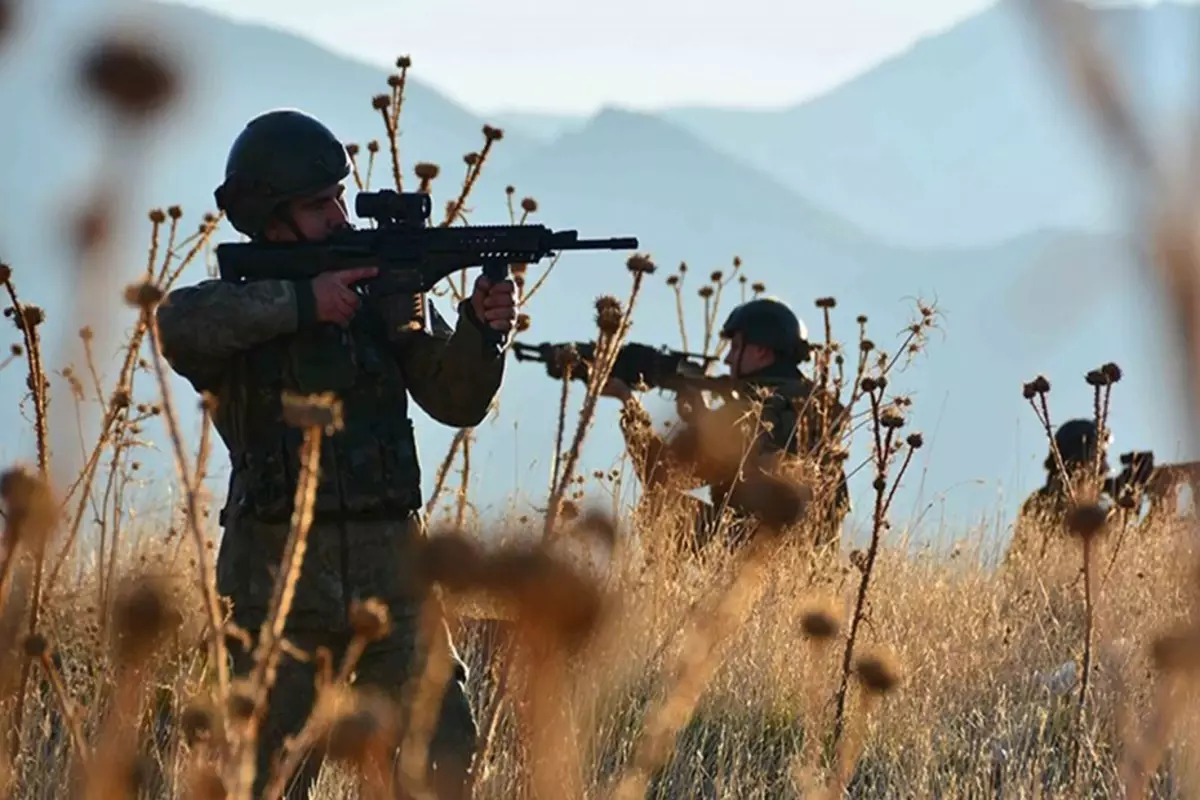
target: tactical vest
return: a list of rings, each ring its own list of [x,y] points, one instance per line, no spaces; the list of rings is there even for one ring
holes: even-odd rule
[[[215,421],[230,450],[233,471],[223,522],[230,514],[271,522],[284,522],[291,516],[298,478],[303,431],[283,422],[281,396],[285,390],[305,394],[333,391],[342,403],[343,429],[323,437],[314,512],[320,518],[403,517],[421,506],[420,471],[412,423],[407,414],[407,396],[402,368],[390,349],[379,317],[364,305],[347,330],[331,325],[319,325],[273,341],[242,354],[230,378]]]

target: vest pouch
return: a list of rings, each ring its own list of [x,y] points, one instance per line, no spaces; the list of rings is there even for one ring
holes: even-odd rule
[[[401,419],[391,421],[383,428],[351,427],[340,436],[338,455],[344,502],[347,510],[353,513],[376,512],[406,512],[420,505],[420,480],[411,420]]]
[[[286,522],[290,517],[295,491],[295,468],[287,463],[287,451],[281,447],[265,447],[245,452],[240,459],[241,484],[244,488],[244,493],[238,504],[247,510],[256,518],[265,522]]]

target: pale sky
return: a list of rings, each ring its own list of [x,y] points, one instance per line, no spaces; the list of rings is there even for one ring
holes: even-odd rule
[[[517,109],[587,113],[606,103],[641,109],[687,104],[774,106],[792,104],[832,86],[929,33],[939,31],[992,4],[993,0],[638,0],[351,0],[180,0],[241,19],[269,23],[313,38],[332,50],[388,66],[403,52],[413,57],[413,73],[478,113]]]

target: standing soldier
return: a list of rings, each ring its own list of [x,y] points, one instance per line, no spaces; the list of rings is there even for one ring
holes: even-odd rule
[[[383,688],[398,700],[407,678],[419,667],[416,649],[418,609],[430,590],[414,572],[414,557],[423,534],[418,456],[406,394],[438,422],[458,428],[482,422],[502,382],[504,359],[485,354],[484,326],[507,333],[516,321],[512,283],[491,284],[481,276],[460,306],[454,331],[427,332],[411,294],[367,299],[354,284],[375,274],[374,267],[323,274],[312,280],[264,280],[241,285],[213,279],[173,291],[157,309],[164,358],[198,390],[215,396],[214,425],[230,454],[232,472],[227,501],[219,517],[224,531],[217,562],[218,592],[232,603],[234,622],[254,637],[264,621],[288,532],[299,463],[301,431],[284,424],[280,394],[334,392],[344,408],[344,427],[323,443],[313,522],[285,633],[291,643],[310,654],[323,645],[339,660],[351,636],[348,613],[353,602],[375,597],[387,605],[392,623],[387,637],[368,646],[357,666],[357,685]],[[320,241],[349,224],[343,184],[351,169],[345,147],[321,122],[297,110],[271,110],[249,122],[233,144],[216,200],[234,228],[258,242]],[[477,731],[465,689],[466,669],[458,659],[442,704],[439,723],[430,745],[429,781],[439,798],[465,798]],[[260,739],[254,795],[262,793],[276,751],[303,726],[314,700],[314,665],[285,657],[278,669]],[[286,796],[305,797],[319,770],[318,758],[310,758]],[[231,644],[235,673],[246,674],[253,664],[250,650]]]
[[[602,393],[622,400],[621,428],[642,486],[655,493],[667,485],[687,490],[708,483],[713,507],[702,510],[695,526],[696,545],[701,546],[716,533],[724,509],[731,511],[736,522],[727,529],[734,544],[745,532],[746,507],[738,493],[749,470],[775,471],[785,456],[808,461],[817,487],[828,487],[829,492],[819,492],[810,507],[819,513],[812,520],[815,547],[836,547],[840,539],[840,527],[850,505],[842,463],[835,458],[832,438],[842,425],[840,404],[819,398],[813,383],[798,367],[810,357],[806,327],[786,304],[773,298],[758,298],[736,307],[727,318],[719,334],[730,343],[725,361],[732,378],[744,381],[751,389],[764,392],[754,431],[741,438],[733,435],[748,419],[746,402],[733,402],[710,410],[699,393],[679,392],[676,402],[685,425],[669,442],[653,431],[651,418],[626,382],[611,378]],[[742,456],[748,451],[750,457],[743,463]]]

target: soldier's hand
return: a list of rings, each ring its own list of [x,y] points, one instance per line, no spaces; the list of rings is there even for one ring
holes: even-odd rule
[[[346,326],[353,317],[362,302],[360,296],[349,287],[354,282],[375,276],[378,272],[374,266],[321,274],[311,281],[316,304],[316,319],[321,322],[330,322]]]
[[[616,398],[624,402],[632,397],[632,391],[628,384],[618,377],[610,376],[599,393],[603,396]]]
[[[494,285],[481,274],[475,282],[471,302],[477,318],[495,330],[507,333],[515,326],[517,316],[514,284],[509,279]]]

